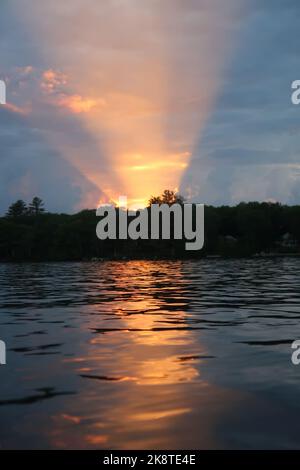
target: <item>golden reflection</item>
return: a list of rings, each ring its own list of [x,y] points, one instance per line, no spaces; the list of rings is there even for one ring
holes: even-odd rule
[[[156,412],[148,412],[137,414],[133,418],[137,421],[139,421],[158,420],[170,417],[176,416],[187,413],[189,413],[193,410],[190,408],[178,408],[180,409],[175,409],[166,411]]]
[[[137,262],[110,263],[111,277],[106,290],[101,277],[101,265],[99,265],[99,291],[104,297],[113,295],[114,302],[105,301],[85,306],[83,314],[85,318],[80,327],[83,334],[88,331],[93,335],[81,347],[77,358],[64,358],[64,365],[73,368],[81,381],[82,391],[74,402],[69,400],[64,414],[53,418],[55,425],[55,438],[67,439],[66,446],[120,448],[175,448],[184,437],[184,429],[196,413],[201,442],[211,442],[212,420],[206,426],[206,403],[215,398],[219,392],[201,377],[201,356],[208,353],[201,344],[198,330],[196,335],[189,323],[190,313],[187,281],[181,273],[181,262]]]
[[[198,377],[199,373],[193,363],[183,363],[178,360],[178,353],[181,348],[193,355],[199,354],[199,345],[195,346],[192,331],[185,328],[188,326],[186,322],[187,312],[183,309],[187,307],[187,302],[182,302],[180,290],[186,286],[178,269],[175,280],[169,280],[170,285],[165,285],[161,282],[158,283],[156,263],[137,261],[125,265],[122,269],[122,275],[115,278],[115,290],[123,292],[128,288],[128,280],[140,273],[142,276],[137,293],[142,299],[114,301],[114,312],[121,320],[122,328],[127,331],[127,344],[125,357],[119,360],[126,362],[123,369],[127,369],[130,363],[134,366],[130,372],[138,385],[149,384],[169,384],[181,382],[188,382]],[[103,339],[98,337],[94,340],[100,347]]]

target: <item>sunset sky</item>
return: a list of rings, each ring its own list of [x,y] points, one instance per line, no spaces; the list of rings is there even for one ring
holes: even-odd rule
[[[300,78],[299,62],[300,48],[299,18],[300,0],[144,0],[2,0],[0,20],[0,78],[7,83],[7,106],[0,106],[0,212],[4,212],[9,204],[20,197],[27,201],[36,195],[44,198],[47,210],[71,212],[126,195],[132,204],[143,206],[149,197],[167,189],[177,189],[189,200],[212,204],[234,204],[244,200],[277,200],[284,203],[300,203],[300,108],[291,104],[291,82]]]

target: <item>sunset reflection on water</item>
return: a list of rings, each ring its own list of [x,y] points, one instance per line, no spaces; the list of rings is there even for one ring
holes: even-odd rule
[[[90,263],[59,263],[0,265],[1,333],[9,345],[8,360],[0,390],[0,418],[7,425],[0,430],[0,444],[2,448],[159,449],[247,448],[251,445],[276,447],[284,429],[286,446],[297,444],[299,427],[295,419],[297,412],[283,393],[279,394],[281,406],[277,406],[276,391],[284,382],[292,394],[298,386],[294,370],[286,368],[286,342],[279,341],[292,335],[294,317],[287,318],[286,309],[297,311],[300,303],[297,276],[282,275],[282,266],[272,260],[258,267],[255,261],[240,261],[204,260],[199,262],[179,261],[114,261]],[[278,343],[270,344],[270,315],[260,315],[266,309],[274,312],[274,336],[279,338]],[[257,430],[257,421],[261,427],[266,441],[262,442]],[[278,418],[281,428],[269,424]]]
[[[132,263],[118,264],[113,289],[116,299],[105,312],[105,321],[99,322],[99,315],[104,316],[103,304],[85,306],[85,314],[92,317],[88,326],[94,333],[79,364],[77,371],[82,377],[90,381],[93,388],[89,394],[88,399],[99,412],[83,419],[91,422],[85,438],[88,444],[113,446],[117,435],[123,436],[117,446],[128,446],[129,442],[133,447],[158,446],[161,439],[170,445],[173,439],[173,426],[184,415],[189,415],[193,410],[184,384],[193,382],[204,391],[209,385],[200,378],[199,368],[195,368],[195,363],[201,364],[201,356],[205,356],[205,350],[196,340],[195,335],[188,325],[188,300],[183,296],[188,287],[187,282],[181,275],[179,262],[176,269],[172,269],[172,265],[167,263],[167,269],[172,271],[172,276],[166,285],[166,274],[157,263],[138,261]],[[102,393],[106,393],[106,388],[113,405],[103,411],[103,400]],[[83,402],[79,407],[84,410],[90,406]],[[145,440],[141,440],[141,434],[145,434]],[[168,442],[168,431],[171,437]],[[65,444],[70,447],[70,442]]]

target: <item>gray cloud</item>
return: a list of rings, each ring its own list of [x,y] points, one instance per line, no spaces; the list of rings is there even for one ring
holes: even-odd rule
[[[8,206],[13,200],[20,198],[29,201],[37,194],[44,199],[48,210],[67,212],[79,206],[83,196],[89,196],[91,200],[100,197],[99,188],[97,188],[69,163],[64,160],[56,150],[51,148],[45,140],[42,131],[28,125],[25,118],[4,108],[0,108],[0,137],[1,143],[0,166],[0,212],[5,212]]]
[[[300,11],[300,4],[296,1],[265,0],[247,2],[247,13],[239,27],[238,44],[235,55],[227,67],[223,87],[219,94],[215,108],[205,129],[194,149],[192,161],[181,181],[181,191],[193,195],[194,200],[200,199],[217,204],[228,203],[233,204],[241,200],[266,199],[273,199],[288,203],[300,203],[298,187],[299,183],[300,153],[299,127],[300,107],[291,105],[291,82],[299,77],[299,66],[300,48],[298,20]]]

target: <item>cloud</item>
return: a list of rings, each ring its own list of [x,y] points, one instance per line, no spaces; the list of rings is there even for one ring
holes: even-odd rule
[[[215,107],[201,137],[195,145],[191,162],[181,181],[181,189],[183,193],[187,189],[194,199],[217,204],[228,203],[233,204],[243,200],[259,200],[272,199],[287,203],[300,203],[299,193],[296,189],[299,183],[298,173],[300,164],[299,131],[299,118],[300,108],[291,104],[291,82],[298,77],[298,64],[300,51],[298,18],[300,11],[299,2],[289,0],[285,2],[264,0],[247,2],[247,14],[238,35],[238,48],[234,57],[228,64],[222,88],[219,92]]]
[[[11,103],[0,107],[0,135],[1,143],[0,170],[0,212],[5,212],[9,204],[18,198],[22,198],[29,201],[37,194],[45,200],[47,209],[68,212],[87,207],[93,207],[98,199],[104,196],[103,192],[72,163],[70,158],[68,162],[63,156],[66,152],[73,153],[75,160],[78,150],[83,156],[83,148],[92,150],[93,144],[91,138],[81,127],[79,122],[68,116],[58,116],[54,106],[48,102],[43,101],[41,88],[39,87],[42,71],[26,65],[26,70],[19,68],[14,68],[10,71],[13,79],[9,80],[9,88],[12,98],[17,100],[21,94],[20,102],[23,108]],[[93,154],[99,151],[98,145]]]
[[[235,33],[235,24],[244,1],[230,0],[224,4],[223,0],[205,0],[182,2],[178,0],[152,1],[130,0],[112,0],[100,3],[95,0],[66,0],[63,5],[57,0],[42,4],[36,0],[28,0],[27,8],[21,11],[23,25],[38,42],[38,52],[42,58],[39,69],[43,69],[42,82],[45,97],[35,99],[36,116],[40,115],[42,103],[52,117],[59,121],[62,128],[67,124],[62,120],[68,113],[74,114],[83,130],[91,136],[91,148],[86,148],[84,154],[69,153],[69,144],[61,143],[61,135],[50,142],[58,151],[93,183],[106,192],[116,195],[121,192],[131,198],[144,198],[165,188],[177,186],[182,172],[188,162],[184,159],[178,163],[172,164],[174,154],[190,153],[197,137],[201,131],[212,108],[221,82],[224,63],[232,49],[232,37]],[[20,14],[16,0],[12,0],[10,7],[16,17]],[[92,166],[95,162],[94,151],[98,147],[98,161],[91,172]],[[136,162],[137,153],[143,161]],[[39,127],[37,120],[32,117],[34,124]],[[160,161],[170,162],[162,167]],[[140,167],[138,179],[135,169]],[[53,123],[49,132],[52,138]]]
[[[51,94],[57,92],[66,85],[67,85],[67,76],[64,74],[60,72],[56,71],[52,69],[48,69],[43,72],[42,75],[41,87],[44,92]]]
[[[40,85],[42,92],[48,96],[49,103],[55,106],[61,107],[73,113],[78,114],[88,112],[97,106],[105,106],[105,101],[100,99],[96,100],[92,98],[82,96],[78,94],[72,94],[68,93],[68,83],[69,81],[67,75],[53,69],[49,69],[42,72],[41,82]]]
[[[25,115],[29,112],[28,108],[27,110],[17,106],[11,103],[7,102],[3,107],[12,113],[16,113],[18,114]]]
[[[5,175],[3,205],[22,194],[42,188],[53,208],[57,202],[57,188],[67,211],[88,204],[95,205],[103,194],[114,195],[126,194],[133,199],[143,199],[168,187],[175,188],[181,179],[181,191],[195,200],[214,203],[233,203],[253,197],[297,201],[299,150],[299,109],[290,103],[290,85],[297,77],[300,50],[298,21],[300,2],[273,0],[196,0],[178,1],[110,0],[103,2],[92,0],[73,0],[44,2],[28,0],[25,8],[20,8],[20,0],[12,0],[3,5],[0,21],[1,78],[7,80],[9,105],[0,110],[0,131],[2,146],[0,169]],[[65,186],[59,176],[55,180],[55,173],[64,174]],[[47,169],[49,181],[42,170]]]

